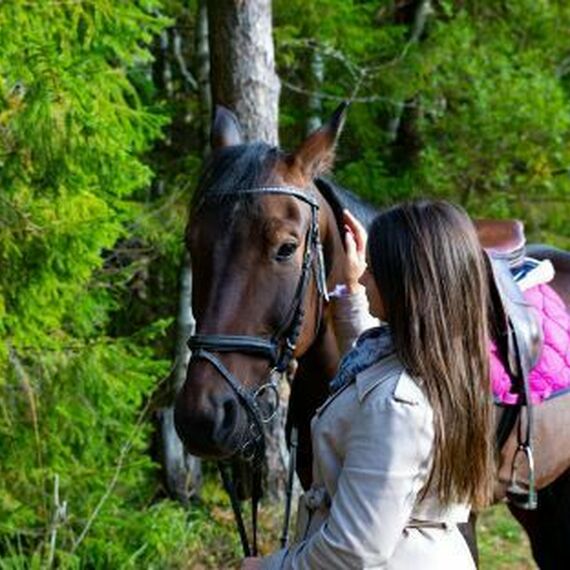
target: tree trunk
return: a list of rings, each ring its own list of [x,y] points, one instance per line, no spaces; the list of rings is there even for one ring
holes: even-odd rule
[[[322,52],[316,49],[312,49],[310,57],[310,62],[308,83],[311,93],[308,97],[308,108],[309,112],[306,123],[306,134],[308,135],[318,129],[322,124],[322,100],[319,96],[324,80],[325,66]]]
[[[198,13],[196,28],[196,42],[195,46],[197,75],[200,112],[200,125],[202,154],[205,157],[209,151],[210,128],[212,109],[212,103],[210,79],[210,56],[208,38],[209,38],[207,0],[199,0]]]
[[[163,461],[169,493],[183,504],[187,503],[190,498],[199,493],[201,482],[201,460],[185,452],[183,445],[175,431],[173,405],[163,409],[160,414]],[[183,258],[180,274],[180,287],[176,349],[174,370],[172,376],[172,387],[175,394],[184,383],[190,355],[186,342],[195,329],[195,323],[191,310],[191,299],[192,275],[190,257],[186,251]]]
[[[392,158],[394,170],[398,171],[408,168],[415,163],[423,146],[418,128],[418,119],[421,112],[419,98],[415,98],[403,101],[397,106],[396,111],[389,124],[389,139],[392,144]],[[397,3],[394,18],[395,23],[407,25],[410,31],[404,51],[414,44],[420,43],[426,34],[426,28],[430,17],[433,13],[432,0],[414,0],[410,1],[404,1]]]
[[[178,14],[175,26],[163,32],[155,49],[154,82],[167,100],[178,103],[190,94],[199,92],[200,84],[188,68],[190,33],[190,14],[183,10]],[[159,451],[166,485],[169,495],[186,505],[190,498],[198,494],[200,490],[202,476],[200,459],[187,453],[175,430],[173,405],[171,404],[158,411],[159,431]],[[191,309],[191,294],[192,276],[190,256],[184,251],[180,264],[177,330],[173,372],[170,380],[169,391],[173,396],[178,391],[184,382],[190,354],[186,341],[194,330],[194,320]],[[172,157],[187,151],[186,142],[186,115],[183,105],[174,118],[160,151],[160,165],[156,184],[164,188],[173,176],[170,169]],[[200,29],[199,24],[196,28],[199,35]],[[201,41],[196,37],[197,44]],[[200,11],[197,15],[199,21]]]
[[[278,145],[278,104],[280,85],[275,71],[272,29],[271,0],[208,0],[209,37],[212,93],[214,102],[225,106],[235,112],[242,127],[242,133],[246,141],[262,140],[273,145]],[[282,499],[287,469],[288,455],[284,445],[284,427],[286,402],[284,402],[274,424],[266,426],[267,444],[267,487],[270,498]]]
[[[278,145],[278,103],[280,87],[274,64],[274,49],[272,35],[271,0],[209,0],[208,5],[209,31],[209,40],[211,59],[211,80],[214,103],[224,105],[235,112],[241,124],[246,141],[261,140],[274,145]]]

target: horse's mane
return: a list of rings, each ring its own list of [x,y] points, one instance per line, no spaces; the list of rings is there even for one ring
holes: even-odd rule
[[[191,208],[193,209],[200,205],[206,197],[210,198],[214,197],[222,201],[233,202],[239,197],[241,192],[250,188],[261,186],[265,183],[279,158],[285,156],[284,152],[277,148],[262,142],[251,143],[226,147],[214,151],[207,160],[202,171],[197,188],[192,199]]]
[[[368,229],[374,219],[378,214],[378,210],[373,206],[355,194],[339,185],[335,182],[327,178],[319,177],[314,182],[320,192],[332,208],[337,224],[342,235],[344,235],[344,226],[342,213],[343,209],[348,209]]]

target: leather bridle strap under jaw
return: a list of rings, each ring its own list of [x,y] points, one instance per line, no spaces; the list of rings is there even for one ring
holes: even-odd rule
[[[307,233],[300,276],[291,305],[284,323],[271,339],[245,335],[213,334],[195,334],[187,341],[192,353],[191,358],[207,360],[230,386],[246,410],[251,420],[250,431],[255,431],[253,440],[248,440],[244,446],[252,445],[253,449],[242,449],[242,455],[249,455],[248,459],[257,459],[253,470],[252,523],[253,541],[251,550],[248,542],[240,506],[231,478],[223,465],[219,466],[225,490],[229,494],[245,556],[257,555],[257,507],[261,494],[261,470],[258,466],[265,454],[265,432],[262,425],[272,419],[279,407],[279,392],[272,373],[277,372],[282,374],[286,371],[293,356],[301,329],[305,313],[303,305],[312,267],[314,268],[316,285],[319,293],[319,305],[317,327],[322,313],[322,299],[328,300],[322,244],[320,240],[318,215],[319,205],[313,194],[291,186],[270,186],[245,189],[232,192],[238,195],[275,195],[290,196],[308,204],[311,209],[311,222]],[[236,352],[266,358],[272,367],[269,381],[253,392],[246,390],[213,352],[221,353]],[[263,418],[257,399],[268,391],[274,392],[275,408],[270,417]],[[287,499],[285,524],[283,540],[287,540],[289,512],[291,499],[289,490]],[[198,206],[199,209],[209,197],[205,196]],[[290,468],[289,479],[292,487],[293,476]],[[291,463],[294,470],[294,459]]]

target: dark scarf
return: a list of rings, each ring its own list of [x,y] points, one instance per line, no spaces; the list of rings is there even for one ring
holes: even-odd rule
[[[394,348],[390,329],[388,325],[383,325],[365,331],[357,340],[354,346],[341,360],[337,374],[330,383],[330,391],[333,393],[354,380],[357,374],[394,352]]]

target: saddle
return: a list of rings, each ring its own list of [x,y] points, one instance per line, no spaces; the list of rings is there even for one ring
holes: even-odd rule
[[[512,390],[519,396],[517,405],[510,411],[503,413],[497,431],[497,437],[499,448],[503,446],[524,406],[527,414],[527,422],[523,433],[523,422],[519,420],[518,443],[511,470],[511,481],[507,493],[510,500],[519,507],[527,509],[536,509],[536,501],[532,448],[532,409],[530,396],[529,377],[530,372],[539,359],[543,344],[542,331],[536,315],[525,300],[511,273],[511,269],[520,266],[524,260],[526,239],[522,222],[515,220],[475,220],[475,224],[481,244],[486,251],[490,290],[490,303],[491,333],[501,359],[512,380],[513,385]],[[528,483],[521,483],[517,478],[517,469],[522,456],[528,463],[530,476]]]
[[[480,219],[474,221],[481,245],[491,256],[492,258],[506,261],[510,267],[516,267],[522,264],[524,259],[526,239],[524,232],[524,226],[522,222],[518,220],[496,220]]]

